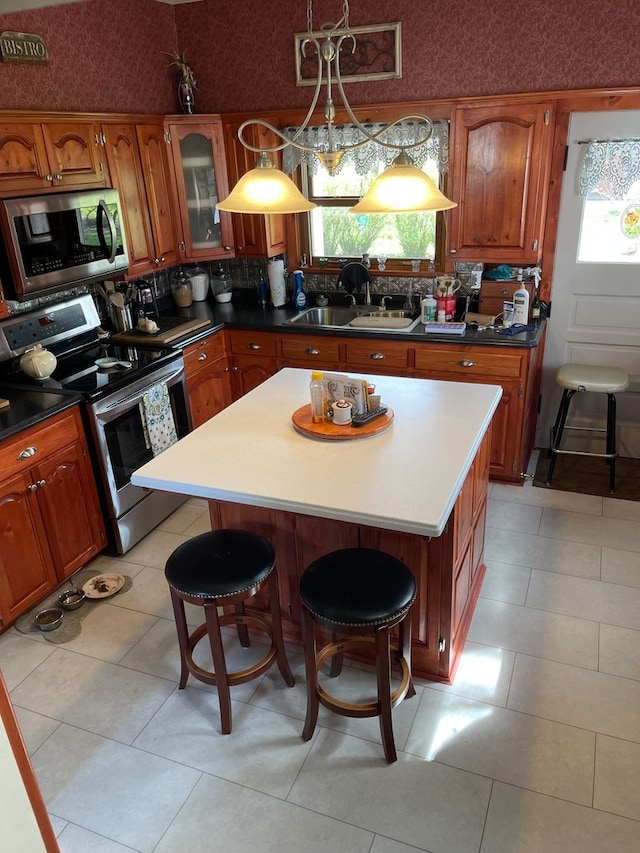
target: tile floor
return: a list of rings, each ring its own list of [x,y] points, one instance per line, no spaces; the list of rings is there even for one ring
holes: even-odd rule
[[[99,557],[95,567],[120,571],[134,578],[133,589],[95,609],[75,641],[60,646],[11,630],[0,638],[0,662],[63,853],[207,853],[213,851],[277,853],[407,853],[418,850],[433,853],[636,853],[640,848],[640,504],[533,488],[523,487],[491,486],[486,553],[488,570],[454,686],[420,682],[415,696],[394,710],[399,760],[390,767],[383,762],[376,720],[344,720],[323,712],[312,742],[300,740],[305,701],[302,659],[296,648],[289,651],[297,687],[287,690],[275,672],[234,690],[234,734],[219,735],[217,701],[212,688],[194,681],[179,693],[175,632],[162,570],[167,555],[183,540],[208,528],[204,503],[189,502],[121,560]],[[349,681],[366,689],[370,673],[353,667]]]

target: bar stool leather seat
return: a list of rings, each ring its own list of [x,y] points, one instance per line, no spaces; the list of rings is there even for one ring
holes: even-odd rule
[[[564,389],[554,425],[551,432],[551,441],[550,452],[552,456],[545,485],[550,486],[552,480],[558,455],[566,454],[571,455],[597,456],[605,458],[610,467],[610,493],[615,490],[615,461],[618,454],[616,447],[616,393],[623,392],[629,386],[629,375],[625,369],[617,367],[571,363],[563,365],[557,370],[555,380],[557,385]],[[606,428],[584,427],[572,426],[566,423],[571,401],[576,392],[591,392],[607,394],[607,419]],[[605,432],[605,453],[586,451],[569,451],[561,448],[562,437],[565,429],[587,432]]]
[[[265,672],[276,659],[282,677],[289,687],[295,684],[286,656],[281,623],[274,549],[268,541],[256,533],[239,529],[221,529],[201,534],[180,545],[170,556],[165,567],[165,576],[169,585],[179,643],[181,663],[180,689],[185,688],[189,673],[202,682],[217,686],[221,717],[221,730],[224,735],[231,732],[231,704],[230,687],[253,679]],[[240,671],[229,672],[226,665],[221,632],[222,626],[236,625],[241,646],[250,646],[248,626],[252,625],[267,634],[271,643],[265,655],[256,663]],[[258,593],[266,581],[269,586],[270,622],[261,613],[245,611],[244,601]],[[214,671],[205,670],[194,661],[193,652],[199,641],[205,636],[209,638]],[[184,606],[184,601],[204,607],[205,622],[189,635]],[[234,605],[234,613],[219,615],[218,608],[222,605]]]
[[[397,760],[390,711],[405,698],[415,694],[411,673],[411,643],[410,608],[416,596],[415,577],[403,562],[381,551],[364,548],[348,548],[328,553],[309,565],[301,576],[300,587],[308,701],[303,740],[309,740],[315,728],[320,703],[337,714],[353,717],[378,716],[385,756],[389,763]],[[350,646],[374,644],[377,685],[377,701],[366,703],[348,703],[335,699],[319,684],[318,673],[326,660],[331,659],[331,676],[336,677],[342,671],[343,653]],[[314,622],[332,631],[332,641],[317,652]],[[400,685],[392,692],[390,677],[393,662],[399,666],[401,673]],[[391,646],[391,628],[399,626],[398,646]],[[338,640],[338,634],[348,636]]]

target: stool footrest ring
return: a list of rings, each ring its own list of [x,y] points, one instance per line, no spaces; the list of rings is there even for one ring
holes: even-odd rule
[[[253,625],[264,630],[271,641],[271,645],[266,655],[250,667],[234,672],[227,672],[227,681],[230,686],[241,684],[251,680],[269,669],[276,657],[277,651],[274,641],[270,623],[261,617],[253,614],[245,614],[241,616],[234,614],[226,614],[219,617],[221,627],[227,625]],[[215,673],[199,666],[193,659],[193,653],[197,644],[208,634],[206,622],[200,626],[189,636],[184,653],[186,666],[194,677],[203,682],[215,686],[217,682]]]

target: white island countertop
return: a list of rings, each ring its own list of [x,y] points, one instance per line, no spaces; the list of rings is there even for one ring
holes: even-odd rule
[[[440,536],[503,392],[500,386],[349,373],[374,381],[384,403],[395,412],[390,430],[367,438],[340,441],[316,439],[299,433],[292,424],[291,414],[309,401],[310,370],[285,368],[135,472],[131,479],[135,485],[193,496],[322,517],[428,536]]]

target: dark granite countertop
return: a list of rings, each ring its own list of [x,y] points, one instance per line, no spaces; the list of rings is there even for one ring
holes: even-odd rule
[[[23,430],[36,424],[55,414],[78,404],[81,400],[80,395],[35,389],[17,384],[0,384],[0,397],[9,400],[10,406],[0,409],[0,441],[17,434]]]

